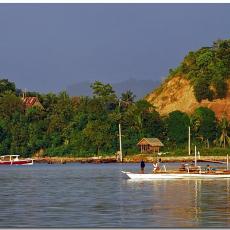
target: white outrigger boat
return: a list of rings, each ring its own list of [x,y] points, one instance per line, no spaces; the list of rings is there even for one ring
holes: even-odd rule
[[[122,171],[129,179],[146,180],[165,179],[193,179],[191,178],[198,179],[211,179],[226,178],[230,178],[230,170],[220,170],[222,171],[216,170],[218,171],[208,172],[204,171],[196,172],[190,172],[170,171],[161,172],[149,173],[134,173],[130,172]]]
[[[183,167],[182,167],[177,170],[166,170],[166,168],[164,164],[162,168],[157,167],[159,168],[158,169],[153,171],[153,173],[136,173],[124,171],[120,171],[124,174],[130,179],[144,180],[165,179],[213,179],[230,178],[230,171],[228,165],[229,165],[228,160],[228,154],[227,157],[227,165],[226,169],[213,169],[209,167],[204,169],[206,170],[202,170],[201,166],[197,166],[196,154],[195,156],[195,165],[183,164]]]

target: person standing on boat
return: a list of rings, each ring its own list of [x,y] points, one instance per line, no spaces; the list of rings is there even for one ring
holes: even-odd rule
[[[157,160],[158,161],[154,164],[153,162],[153,171],[154,173],[160,169],[160,165],[161,159]]]
[[[208,164],[205,169],[206,171],[210,172],[212,170],[210,165]]]
[[[157,171],[158,167],[158,162],[154,163],[153,164],[153,172],[155,173]]]
[[[141,173],[144,173],[145,163],[142,158],[141,165]]]

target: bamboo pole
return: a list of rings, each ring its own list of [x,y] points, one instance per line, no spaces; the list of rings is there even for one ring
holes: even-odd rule
[[[190,127],[189,125],[189,129],[188,140],[188,155],[192,154],[191,153],[191,141],[190,137],[191,139],[190,131]]]
[[[120,152],[120,161],[122,162],[123,161],[122,150],[121,136],[121,125],[119,122],[119,138]]]
[[[229,164],[228,153],[227,156],[227,171],[229,168]]]
[[[120,152],[119,156],[120,154],[120,161],[123,162],[122,149],[121,134],[121,125],[119,122],[119,138]],[[119,113],[120,111],[121,101],[119,98]]]
[[[196,145],[195,146],[195,166],[197,166],[197,158]]]

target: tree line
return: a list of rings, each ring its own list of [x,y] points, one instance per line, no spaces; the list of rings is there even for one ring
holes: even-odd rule
[[[155,107],[145,100],[141,99],[136,101],[135,96],[130,90],[123,93],[119,98],[115,93],[111,85],[96,81],[90,86],[94,96],[70,97],[66,92],[42,94],[35,92],[27,92],[26,96],[37,96],[44,108],[36,107],[26,108],[22,100],[22,91],[16,88],[14,83],[2,78],[0,81],[0,154],[19,154],[23,156],[30,156],[34,153],[42,149],[47,156],[80,156],[109,155],[113,154],[119,149],[118,132],[118,125],[120,122],[122,129],[122,145],[124,154],[134,154],[140,152],[136,144],[142,137],[157,137],[163,142],[166,150],[186,147],[188,139],[188,126],[191,126],[192,140],[197,144],[208,148],[214,146],[227,147],[230,142],[229,134],[230,130],[229,121],[224,117],[218,122],[213,111],[207,108],[201,107],[196,109],[193,114],[189,115],[180,111],[175,111],[170,113],[166,116],[160,116]]]

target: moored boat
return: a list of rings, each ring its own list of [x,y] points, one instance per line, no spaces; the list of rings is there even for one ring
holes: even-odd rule
[[[19,156],[21,155],[2,155],[4,156],[0,156],[0,165],[33,165],[33,159],[29,158],[23,159],[19,159]]]
[[[186,179],[190,178],[201,179],[205,179],[226,178],[230,178],[230,171],[228,168],[228,159],[227,162],[227,168],[225,169],[221,169],[213,168],[208,165],[204,168],[200,167],[202,166],[197,166],[193,164],[189,165],[190,164],[182,164],[178,169],[174,170],[167,170],[165,166],[164,164],[163,167],[157,169],[159,170],[154,170],[153,173],[134,173],[130,172],[122,171],[128,178],[133,179]]]

